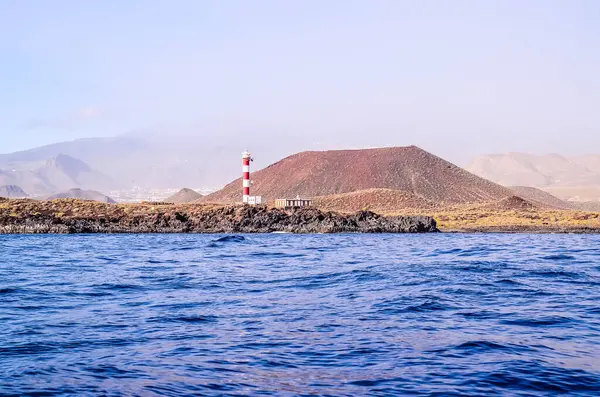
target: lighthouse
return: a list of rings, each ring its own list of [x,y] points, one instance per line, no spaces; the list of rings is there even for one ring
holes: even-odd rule
[[[250,187],[251,183],[250,176],[250,163],[253,159],[250,153],[246,149],[246,151],[242,153],[242,186],[243,190],[242,195],[242,203],[250,205],[258,205],[262,204],[262,196],[250,196]]]
[[[251,154],[247,150],[242,153],[242,171],[243,199],[243,203],[249,203],[250,193],[250,163],[252,160]]]

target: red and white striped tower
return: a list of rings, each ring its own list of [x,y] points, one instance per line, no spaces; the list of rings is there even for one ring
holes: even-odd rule
[[[250,194],[250,167],[251,155],[247,150],[242,153],[242,170],[243,176],[242,180],[243,184],[243,203],[248,203]]]

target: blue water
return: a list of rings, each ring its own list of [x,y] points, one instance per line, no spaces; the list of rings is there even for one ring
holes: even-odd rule
[[[269,235],[238,236],[188,235],[0,236],[0,395],[72,396],[91,395],[189,396],[194,395],[306,396],[479,395],[600,395],[600,236],[566,235]]]

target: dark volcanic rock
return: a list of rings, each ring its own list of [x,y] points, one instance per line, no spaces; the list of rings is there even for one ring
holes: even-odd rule
[[[0,233],[261,233],[280,232],[303,233],[335,233],[352,232],[375,233],[404,233],[437,232],[436,223],[433,218],[424,216],[405,216],[385,217],[365,210],[352,215],[347,215],[310,208],[287,211],[265,207],[235,206],[206,207],[201,205],[147,207],[141,206],[111,205],[96,203],[92,210],[82,213],[76,206],[76,201],[48,202],[53,206],[50,210],[44,207],[44,202],[40,202],[38,208],[33,208],[29,200],[20,200],[28,205],[25,213],[17,204],[14,208],[7,206],[5,210],[0,212]]]

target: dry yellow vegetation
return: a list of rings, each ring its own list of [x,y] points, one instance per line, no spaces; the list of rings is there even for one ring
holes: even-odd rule
[[[542,203],[529,201],[519,196],[509,196],[493,202],[463,205],[445,205],[441,203],[424,205],[410,195],[400,192],[378,189],[380,190],[363,191],[349,194],[316,198],[314,203],[320,208],[347,213],[354,211],[356,206],[370,204],[370,209],[383,215],[426,215],[434,217],[440,231],[485,232],[600,232],[600,212],[595,212],[572,209],[559,209],[546,206]],[[360,200],[356,200],[358,193]]]
[[[562,210],[536,210],[532,211],[505,211],[495,212],[475,211],[471,212],[463,211],[454,211],[432,214],[438,223],[439,229],[443,231],[537,231],[560,232],[587,232],[600,231],[600,213],[585,212]]]
[[[417,211],[424,215],[433,216],[437,223],[438,228],[443,232],[495,232],[600,232],[600,212],[591,212],[568,210],[546,210],[542,209],[520,210],[488,210],[466,207],[468,208],[456,208],[444,210],[435,210],[427,212]],[[384,215],[412,215],[415,210],[391,212]]]

